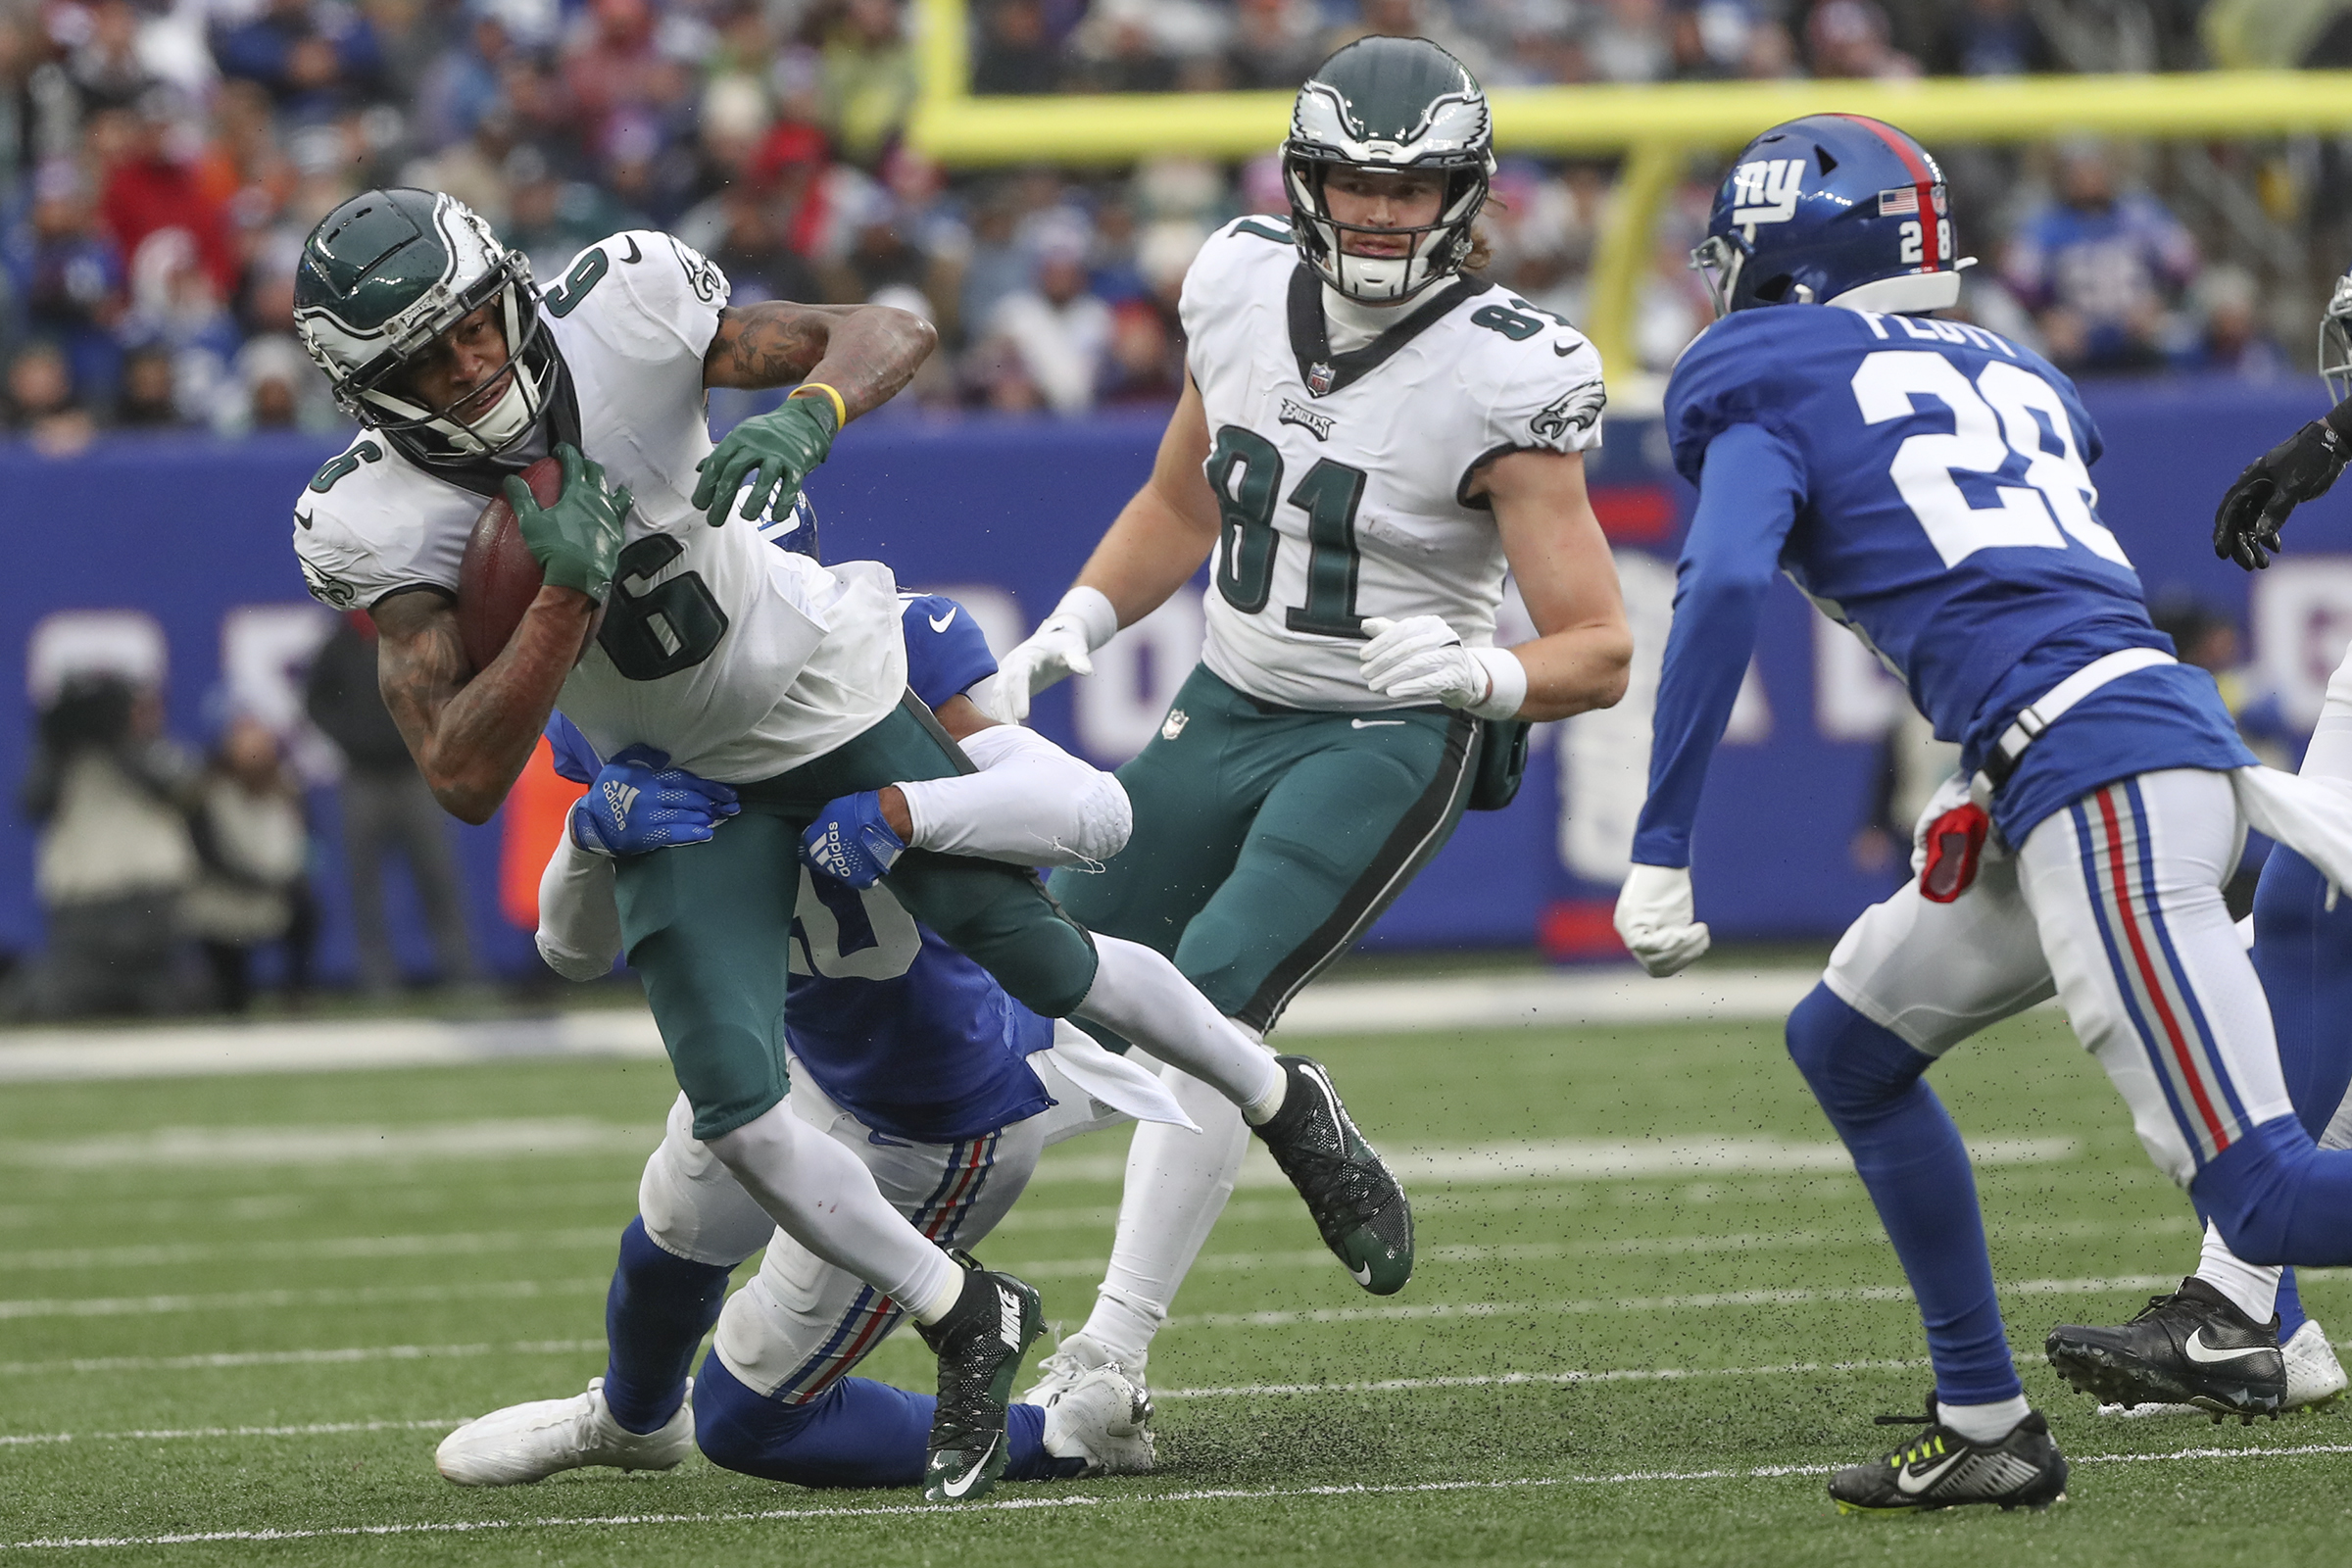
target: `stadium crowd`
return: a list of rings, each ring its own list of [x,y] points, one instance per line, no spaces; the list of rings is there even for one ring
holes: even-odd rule
[[[901,136],[919,84],[908,5],[891,0],[0,0],[0,425],[49,451],[75,451],[99,428],[333,429],[339,416],[290,332],[292,267],[306,229],[343,196],[376,182],[448,189],[485,214],[551,282],[579,245],[632,223],[672,229],[717,261],[744,298],[881,299],[930,316],[950,346],[887,416],[967,408],[1057,414],[1171,398],[1182,376],[1173,304],[1194,249],[1233,214],[1285,209],[1271,155],[1231,170],[1174,156],[1105,178],[1045,171],[951,178]],[[1457,52],[1488,83],[2012,74],[2075,68],[2025,0],[973,0],[972,89],[985,93],[1294,86],[1330,48],[1368,31],[1428,35]],[[2258,376],[2284,372],[2255,273],[2225,261],[2201,265],[2198,238],[2150,191],[2146,159],[2087,143],[2019,155],[1962,152],[1951,171],[1964,212],[1989,214],[1966,308],[2085,371],[2211,368]],[[1505,159],[1488,220],[1497,278],[1574,319],[1612,184],[1609,165]],[[1695,170],[1660,238],[1636,335],[1643,362],[1662,369],[1708,316],[1703,292],[1682,261],[1703,219],[1710,174]],[[2157,65],[2198,63],[2197,5],[2151,5]],[[2332,30],[2235,45],[2328,59]]]

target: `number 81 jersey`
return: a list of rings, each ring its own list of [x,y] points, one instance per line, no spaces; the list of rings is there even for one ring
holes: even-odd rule
[[[1598,446],[1603,394],[1597,352],[1569,324],[1488,283],[1458,277],[1367,346],[1336,355],[1328,347],[1318,279],[1299,261],[1287,224],[1246,217],[1210,237],[1187,275],[1181,306],[1190,373],[1201,396],[1212,445],[1205,471],[1222,514],[1206,612],[1205,665],[1224,681],[1266,702],[1314,710],[1372,710],[1396,705],[1364,684],[1358,662],[1365,616],[1440,615],[1472,646],[1492,645],[1506,564],[1492,509],[1465,493],[1478,466],[1512,450],[1579,452]]]

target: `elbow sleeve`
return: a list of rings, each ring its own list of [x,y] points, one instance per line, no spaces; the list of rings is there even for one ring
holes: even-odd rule
[[[534,940],[547,966],[570,981],[590,981],[608,974],[621,952],[622,942],[612,861],[578,849],[566,831],[543,872],[539,890],[539,924]]]
[[[980,772],[950,778],[901,783],[913,829],[910,846],[938,852],[968,855],[1032,866],[1076,864],[1103,860],[1123,848],[1132,830],[1132,811],[1123,788],[1114,777],[1073,757],[1035,732],[1017,726],[998,725],[979,731],[960,744]]]

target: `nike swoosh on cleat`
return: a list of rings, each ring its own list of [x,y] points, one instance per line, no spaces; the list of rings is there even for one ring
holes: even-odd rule
[[[623,264],[634,264],[642,261],[642,254],[633,236],[626,237],[629,253],[621,258]]]
[[[991,1443],[967,1472],[961,1476],[943,1484],[943,1494],[952,1498],[959,1498],[965,1495],[978,1479],[1001,1438],[992,1435]]]
[[[1351,720],[1351,727],[1359,730],[1364,728],[1401,726],[1407,721],[1399,720],[1366,720],[1358,718]]]
[[[957,608],[952,608],[945,615],[937,617],[926,617],[931,628],[936,633],[943,632],[955,619],[957,612]]]
[[[2224,1349],[2208,1346],[2202,1339],[2203,1329],[2200,1325],[2184,1343],[2184,1350],[2190,1360],[2200,1364],[2212,1364],[2233,1360],[2260,1353],[2272,1347],[2257,1346]]]
[[[1898,1489],[1906,1494],[1915,1495],[1924,1492],[1931,1487],[1965,1456],[1964,1452],[1950,1455],[1933,1469],[1923,1472],[1914,1472],[1907,1466],[1898,1471],[1896,1481]]]
[[[1368,1264],[1364,1265],[1350,1265],[1349,1270],[1350,1274],[1360,1286],[1368,1287],[1372,1280],[1372,1272]]]

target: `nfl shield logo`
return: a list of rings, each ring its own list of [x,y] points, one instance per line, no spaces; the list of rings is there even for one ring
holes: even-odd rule
[[[1334,383],[1335,372],[1329,364],[1317,364],[1311,367],[1305,383],[1310,395],[1318,398],[1330,392]]]
[[[1160,731],[1162,738],[1171,742],[1177,740],[1189,721],[1189,714],[1181,709],[1173,709],[1166,716]]]

